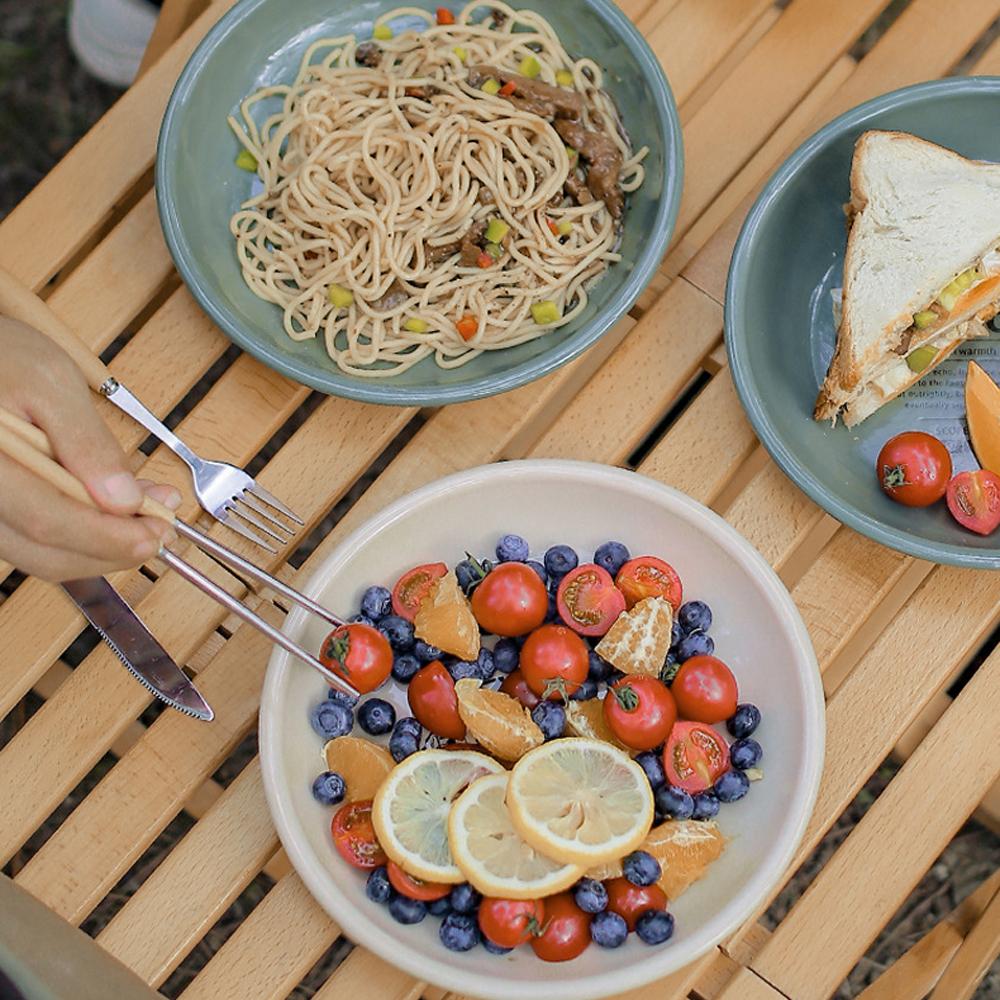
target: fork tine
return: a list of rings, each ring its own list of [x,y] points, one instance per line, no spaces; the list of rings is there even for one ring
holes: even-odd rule
[[[234,499],[234,501],[245,505],[254,511],[267,521],[278,527],[290,536],[296,535],[296,528],[287,525],[255,500],[245,489],[242,494],[238,494]]]
[[[279,500],[262,487],[256,481],[252,481],[247,490],[294,521],[299,525],[304,525],[303,520]]]
[[[231,508],[223,507],[221,513],[215,514],[216,518],[232,530],[242,535],[246,538],[272,553],[276,553],[277,550],[266,540],[237,521],[232,515]]]
[[[239,497],[234,497],[227,506],[227,509],[235,516],[245,521],[279,543],[284,544],[288,539],[284,536],[279,534],[252,513],[241,508],[241,501]],[[275,522],[281,527],[280,522]]]

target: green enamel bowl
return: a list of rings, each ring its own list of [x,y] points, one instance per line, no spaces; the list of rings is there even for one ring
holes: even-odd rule
[[[964,404],[964,380],[968,362],[974,359],[1000,380],[1000,335],[965,345],[908,391],[852,429],[813,421],[811,411],[836,343],[830,292],[841,284],[846,235],[843,206],[850,196],[849,172],[855,140],[867,129],[907,131],[977,159],[1000,161],[1000,132],[989,127],[1000,112],[1000,77],[951,78],[917,85],[883,95],[838,117],[805,142],[773,176],[748,215],[734,251],[726,293],[725,330],[731,370],[741,401],[757,434],[780,468],[822,508],[845,524],[880,543],[924,560],[976,568],[1000,568],[1000,531],[986,538],[964,530],[950,515],[943,501],[925,509],[907,508],[888,499],[879,488],[875,473],[876,457],[887,439],[905,430],[924,430],[942,439],[951,451],[955,472],[979,467],[968,441]]]
[[[428,358],[392,378],[360,378],[341,372],[327,355],[321,340],[294,342],[284,334],[280,309],[257,298],[242,281],[228,220],[250,193],[253,176],[233,165],[239,146],[226,121],[246,95],[265,85],[292,80],[308,44],[321,37],[351,33],[370,38],[374,18],[402,4],[391,0],[241,0],[210,30],[185,67],[170,98],[159,135],[155,187],[162,228],[177,269],[199,304],[234,342],[266,364],[294,380],[326,393],[375,403],[432,406],[495,395],[544,376],[580,354],[613,326],[639,296],[658,266],[673,231],[681,193],[683,166],[682,140],[677,109],[662,68],[644,38],[611,0],[531,0],[529,5],[551,21],[569,53],[590,56],[605,70],[606,87],[616,100],[635,147],[649,146],[645,184],[628,199],[621,258],[593,287],[587,309],[572,323],[531,343],[485,353],[460,368],[445,370]],[[403,17],[395,26],[399,31],[420,21]],[[422,0],[421,6],[434,10],[433,0]]]

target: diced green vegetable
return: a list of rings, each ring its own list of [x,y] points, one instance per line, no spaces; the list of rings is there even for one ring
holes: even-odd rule
[[[425,321],[416,317],[411,317],[404,322],[404,328],[409,331],[420,334],[420,333],[424,333],[429,329],[429,324]]]
[[[574,83],[574,77],[572,72],[568,70],[559,70],[555,75],[556,83],[562,87],[571,87]]]
[[[934,324],[938,318],[937,314],[931,310],[924,310],[916,313],[913,318],[914,325],[919,329],[925,329]]]
[[[959,295],[961,294],[961,290],[956,287],[953,281],[942,291],[937,300],[947,312],[950,312],[954,307]]]
[[[927,345],[915,350],[906,356],[906,361],[909,368],[915,373],[921,373],[932,363],[938,352],[934,347]]]
[[[501,88],[501,83],[496,79],[491,77],[486,79],[481,86],[481,90],[486,93],[492,95],[496,95]]]
[[[975,268],[970,268],[958,275],[953,283],[958,287],[960,291],[963,291],[972,285],[977,276],[977,272]]]
[[[495,262],[500,260],[503,255],[503,248],[496,243],[488,242],[484,249],[485,251]]]
[[[485,233],[485,238],[488,243],[495,244],[500,244],[511,228],[504,220],[494,218],[490,220]]]
[[[560,236],[565,236],[570,234],[573,229],[573,222],[567,219],[563,219],[558,222],[557,225],[558,232]]]
[[[351,306],[353,302],[353,293],[348,289],[338,284],[332,284],[328,291],[328,299],[331,304],[338,309],[345,309]]]
[[[457,46],[453,48],[454,55],[455,54],[463,64],[467,62],[468,57],[468,53],[465,47]]]
[[[235,164],[242,169],[251,172],[256,172],[258,164],[257,160],[250,151],[244,148],[238,154],[235,159]]]
[[[565,147],[570,166],[572,168],[576,165],[579,155],[578,151],[572,147],[567,146]]]
[[[561,318],[558,306],[554,301],[548,300],[543,300],[531,306],[532,317],[537,325],[545,325],[557,322]]]
[[[541,70],[541,66],[538,60],[533,56],[529,55],[524,57],[519,64],[519,71],[522,76],[532,79],[538,76]]]
[[[392,39],[393,35],[392,29],[387,24],[377,24],[373,30],[373,37],[378,40],[385,41]]]

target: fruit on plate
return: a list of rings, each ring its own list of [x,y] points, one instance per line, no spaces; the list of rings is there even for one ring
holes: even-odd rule
[[[628,932],[634,931],[638,919],[642,914],[651,910],[663,911],[667,906],[667,898],[663,890],[657,885],[637,886],[623,876],[610,879],[605,883],[608,896],[608,910],[623,918]]]
[[[593,563],[587,563],[567,572],[560,582],[557,593],[557,606],[559,615],[563,622],[582,635],[593,637],[604,635],[625,609],[625,598],[606,569]]]
[[[670,900],[675,900],[692,884],[703,876],[711,863],[718,859],[725,849],[726,840],[715,821],[677,820],[668,820],[652,829],[641,847],[660,863],[661,875],[657,883]]]
[[[578,907],[571,893],[562,893],[546,899],[545,924],[542,934],[532,939],[530,945],[537,957],[545,961],[556,962],[572,960],[583,953],[591,943],[591,916]]]
[[[738,703],[738,687],[733,673],[723,661],[710,655],[692,657],[683,663],[673,681],[670,689],[676,701],[678,711],[684,719],[711,724],[724,722],[735,714]]]
[[[468,600],[458,584],[454,571],[449,571],[432,585],[414,615],[415,636],[429,645],[454,655],[465,661],[476,661],[480,648],[480,636],[479,627]]]
[[[542,731],[533,720],[527,708],[514,698],[500,691],[483,688],[481,681],[466,677],[455,684],[459,713],[469,733],[484,749],[505,761],[516,761],[530,750],[544,742]]]
[[[651,827],[654,809],[652,791],[644,771],[626,753],[609,744],[579,737],[551,741],[526,754],[512,769],[506,799],[514,827],[533,848],[555,859],[588,867],[626,855],[641,843]]]
[[[533,938],[541,933],[544,926],[545,906],[542,900],[515,900],[499,898],[485,898],[480,907],[478,915],[479,926],[483,936],[499,948],[510,949],[529,942]]]
[[[968,366],[965,389],[965,400],[968,425],[972,445],[981,467],[1000,475],[1000,388],[981,366],[971,361]]]
[[[587,679],[589,667],[589,655],[587,645],[579,635],[564,625],[546,624],[532,632],[522,646],[520,657],[520,669],[531,691],[540,698],[565,700],[575,693]]]
[[[678,712],[671,690],[656,678],[644,676],[628,677],[621,678],[610,687],[603,702],[603,712],[610,728],[620,741],[632,750],[650,750],[663,744],[676,721]]]
[[[407,693],[409,706],[416,720],[425,728],[441,738],[460,740],[466,737],[466,727],[458,711],[458,702],[454,681],[440,661],[433,661],[417,671],[410,682]]]
[[[675,613],[682,605],[682,584],[676,571],[666,561],[654,556],[646,555],[631,559],[622,566],[615,578],[615,584],[622,592],[626,600],[626,606],[630,609],[641,600],[650,597],[662,597],[669,602]]]
[[[663,751],[663,764],[667,783],[692,794],[708,790],[729,767],[729,751],[725,739],[715,730],[709,726],[698,722],[680,721],[674,725]]]
[[[393,658],[392,650],[386,637],[372,626],[362,623],[348,623],[335,628],[324,640],[320,652],[319,659],[323,664],[348,681],[362,694],[376,689],[387,679],[391,671]]]
[[[373,804],[369,799],[342,804],[334,815],[331,824],[331,832],[337,852],[353,867],[368,870],[376,868],[386,863],[387,857],[376,836],[373,823]]]
[[[395,584],[391,596],[392,608],[395,614],[413,623],[417,611],[434,586],[435,582],[447,573],[448,567],[442,562],[419,565],[404,573]]]
[[[392,755],[381,746],[367,739],[346,735],[327,742],[323,751],[328,769],[341,775],[346,785],[346,801],[350,802],[374,798],[375,793],[394,766]]]
[[[514,828],[505,800],[509,779],[507,773],[487,775],[476,780],[461,794],[452,807],[448,823],[449,839],[453,857],[464,876],[474,888],[485,896],[516,900],[531,900],[554,894],[570,886],[580,877],[582,870],[579,866],[554,860],[538,852],[527,843]]]
[[[969,530],[985,536],[990,534],[1000,526],[1000,476],[988,470],[982,470],[960,472],[949,483],[947,489],[947,507],[957,522]]]
[[[662,597],[648,597],[634,604],[630,610],[619,617],[596,647],[596,653],[605,660],[624,673],[658,677],[671,645],[673,614],[670,603]]]
[[[944,497],[952,471],[952,464],[950,454],[944,444],[932,435],[923,432],[909,431],[894,436],[883,445],[876,462],[876,473],[880,487],[890,498],[903,505],[913,507],[929,506]]]
[[[504,562],[492,569],[473,591],[471,607],[477,621],[488,632],[505,637],[525,635],[542,624],[548,610],[548,600],[545,586],[534,570],[524,562]]]
[[[623,744],[618,740],[607,721],[601,700],[595,698],[581,701],[571,700],[565,704],[566,725],[569,732],[575,736],[597,740],[609,743],[627,751]]]
[[[393,769],[376,794],[372,809],[372,820],[379,842],[387,855],[412,876],[429,882],[460,883],[464,878],[451,854],[448,835],[448,816],[453,802],[470,783],[483,775],[504,772],[502,765],[484,754],[467,751],[435,750],[418,751],[406,758]]]

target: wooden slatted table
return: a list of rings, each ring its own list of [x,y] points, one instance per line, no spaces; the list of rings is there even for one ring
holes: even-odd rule
[[[855,43],[885,6],[885,0],[791,0],[619,0],[661,57],[682,111],[687,168],[679,225],[666,262],[634,310],[587,355],[543,381],[500,397],[432,412],[381,408],[311,394],[228,347],[179,283],[161,237],[150,183],[156,133],[170,88],[195,44],[231,2],[216,0],[161,54],[151,53],[145,74],[0,227],[0,263],[35,289],[99,353],[128,332],[110,367],[162,416],[185,404],[181,434],[202,453],[261,467],[260,480],[316,526],[336,508],[337,524],[295,570],[284,550],[272,563],[290,578],[304,576],[352,528],[388,501],[443,474],[485,462],[522,457],[580,458],[636,468],[711,505],[765,554],[791,589],[815,644],[828,696],[828,755],[818,802],[795,865],[804,860],[886,755],[895,750],[906,763],[774,931],[754,920],[701,960],[631,999],[820,1000],[834,991],[970,813],[1000,827],[1000,651],[980,655],[1000,617],[997,576],[923,563],[880,547],[832,521],[781,474],[759,446],[737,402],[721,342],[725,273],[736,233],[756,191],[794,145],[833,115],[889,89],[951,72],[1000,73],[1000,44],[975,45],[1000,12],[1000,0],[912,0],[863,56]],[[144,716],[151,700],[101,644],[71,668],[64,655],[85,624],[56,587],[9,576],[0,608],[0,714],[14,712],[30,690],[43,700],[0,752],[0,862],[15,859],[15,881],[71,924],[80,925],[99,907],[117,909],[95,940],[155,988],[161,986],[252,881],[265,872],[269,890],[183,991],[184,1000],[285,998],[341,935],[286,864],[268,815],[256,759],[226,784],[212,777],[254,729],[268,645],[173,575],[154,565],[115,578],[174,657],[190,665],[219,718],[209,727],[169,712]],[[921,997],[939,981],[938,1000],[966,996],[999,947],[998,873],[863,994],[866,1000]],[[439,999],[445,996],[356,947],[315,994],[327,1000],[354,996]],[[105,415],[143,473],[190,490],[186,471],[163,449],[142,453],[143,432],[108,407]],[[176,845],[126,902],[115,887],[171,827]],[[38,848],[21,848],[97,765],[104,775]],[[207,5],[174,0],[174,29]],[[955,697],[947,692],[973,659],[980,664]],[[284,611],[268,599],[250,595],[277,622]]]

